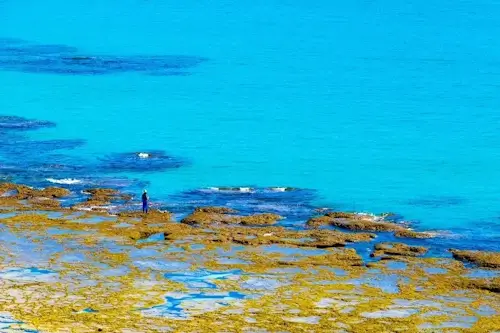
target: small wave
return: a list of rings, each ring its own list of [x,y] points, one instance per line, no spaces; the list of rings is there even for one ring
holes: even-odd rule
[[[270,187],[269,190],[273,192],[285,192],[292,191],[295,189],[291,187]]]
[[[57,184],[63,184],[68,185],[81,184],[82,182],[82,181],[77,179],[67,178],[61,179],[47,178],[46,180],[49,182]]]
[[[150,154],[149,153],[145,153],[141,152],[142,153],[138,153],[138,157],[141,158],[145,159],[150,157]]]
[[[228,192],[247,193],[251,193],[255,191],[256,190],[250,187],[209,187],[208,190],[211,191]]]

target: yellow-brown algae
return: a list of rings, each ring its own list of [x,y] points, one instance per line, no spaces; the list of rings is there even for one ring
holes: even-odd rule
[[[247,216],[229,215],[230,214],[235,213],[235,211],[231,209],[220,207],[199,207],[191,214],[182,219],[182,223],[193,225],[205,225],[219,223],[250,225],[270,225],[274,224],[279,220],[283,218],[279,215],[267,213],[261,214],[256,214]]]
[[[399,230],[395,232],[394,235],[399,238],[412,238],[421,239],[432,238],[433,236],[433,234],[426,232],[418,232],[410,230]]]
[[[0,220],[1,232],[8,232],[20,239],[36,239],[36,254],[27,256],[12,242],[0,242],[0,313],[9,313],[17,320],[24,322],[16,327],[56,333],[71,332],[254,332],[431,332],[452,330],[460,332],[494,332],[500,330],[500,296],[498,292],[498,278],[482,279],[468,277],[470,271],[456,260],[397,256],[408,266],[395,272],[386,261],[377,262],[376,268],[364,267],[360,256],[352,249],[341,247],[318,251],[315,247],[342,246],[354,241],[370,241],[375,235],[366,233],[345,233],[329,230],[313,230],[295,231],[279,227],[248,227],[241,224],[206,224],[194,226],[173,222],[169,213],[156,211],[148,213],[123,212],[115,220],[89,224],[82,219],[111,216],[106,213],[87,212],[76,222],[64,215],[60,218],[50,218],[45,214],[21,214]],[[215,290],[191,287],[163,276],[167,272],[193,274],[199,270],[224,272],[230,269],[240,269],[242,274],[233,278],[212,280]],[[157,306],[166,306],[165,294],[180,299],[178,308],[186,311],[186,318],[179,320],[172,317],[147,314],[141,310]],[[55,278],[47,280],[32,280],[32,276],[9,272],[26,264],[32,266],[32,259],[36,260],[38,268],[54,271]],[[181,300],[186,295],[199,294],[201,290],[208,295],[224,295],[227,306],[205,308],[195,299]],[[388,274],[397,274],[397,292],[389,292],[371,283]],[[296,254],[273,253],[265,250],[264,244],[275,244]],[[144,244],[137,240],[156,233],[164,233],[161,241]],[[396,245],[400,253],[420,253],[408,245]],[[460,328],[460,317],[475,317],[476,321]],[[232,301],[230,292],[240,292],[245,298]],[[426,274],[428,268],[444,268],[437,274]],[[63,246],[55,251],[49,245],[55,241]],[[379,250],[394,251],[394,246],[378,246]],[[41,260],[38,256],[46,253],[50,260]],[[232,260],[226,263],[220,261],[222,255]],[[486,314],[478,310],[486,307],[491,310]],[[116,228],[123,222],[127,227]],[[67,214],[63,208],[55,209]]]
[[[344,229],[356,231],[377,231],[379,232],[384,231],[386,232],[404,230],[406,229],[400,225],[390,222],[383,221],[382,218],[366,214],[362,214],[339,212],[331,212],[322,216],[309,219],[306,223],[307,226],[312,227],[318,227],[326,225],[329,225]]]
[[[75,205],[74,208],[79,209],[83,208],[98,209],[103,209],[102,207],[110,204],[114,201],[118,200],[129,201],[132,197],[129,195],[120,193],[119,191],[113,189],[101,188],[85,189],[84,193],[90,195],[86,200]]]
[[[391,243],[388,242],[384,243],[379,243],[374,246],[375,251],[370,255],[374,257],[397,256],[417,256],[422,255],[426,253],[428,249],[424,247],[418,246],[411,246],[401,243]]]
[[[457,250],[451,249],[450,251],[455,259],[459,260],[473,263],[481,267],[490,268],[500,268],[500,252],[475,251],[471,251]]]

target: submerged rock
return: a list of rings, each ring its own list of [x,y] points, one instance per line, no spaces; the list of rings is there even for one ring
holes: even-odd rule
[[[0,130],[13,130],[20,131],[33,130],[50,127],[54,127],[57,125],[54,123],[49,121],[37,120],[29,119],[17,116],[0,116]]]
[[[384,242],[386,243],[380,243],[375,245],[375,251],[370,255],[373,257],[382,257],[382,259],[390,259],[390,256],[411,256],[409,257],[419,256],[425,254],[428,250],[427,248],[419,246],[410,246],[406,244],[402,243]]]
[[[492,268],[500,268],[500,252],[475,251],[459,250],[454,249],[450,249],[450,253],[451,252],[454,259],[473,263],[481,267]]]
[[[179,158],[168,155],[165,151],[153,150],[153,151],[143,152],[132,152],[111,154],[101,158],[100,170],[101,169],[106,172],[143,172],[164,171],[170,169],[175,169],[182,166],[186,163]]]

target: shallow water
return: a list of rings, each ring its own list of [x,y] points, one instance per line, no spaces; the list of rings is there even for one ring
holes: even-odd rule
[[[209,186],[289,186],[317,190],[313,200],[315,204],[339,209],[374,212],[393,211],[418,222],[421,229],[452,230],[463,237],[458,244],[479,236],[479,241],[466,244],[470,247],[498,250],[500,229],[498,204],[499,130],[498,60],[500,49],[495,41],[500,32],[500,6],[496,1],[387,2],[383,3],[319,1],[313,6],[304,1],[282,2],[257,1],[241,2],[217,1],[203,4],[203,11],[195,1],[135,1],[96,3],[54,0],[30,4],[29,12],[20,1],[6,0],[0,6],[0,80],[5,83],[0,101],[0,113],[54,122],[31,124],[40,130],[26,134],[29,141],[19,141],[10,136],[0,148],[0,172],[18,176],[25,182],[47,186],[54,179],[78,190],[86,183],[98,184],[113,183],[137,193],[148,182],[153,201],[167,199],[167,195]],[[173,163],[163,170],[164,163],[143,166],[145,172],[120,165],[108,175],[122,153],[165,150]],[[68,63],[64,59],[68,57],[92,57],[91,64]],[[41,55],[46,62],[33,64],[29,57]],[[56,171],[47,169],[47,162],[62,164]],[[158,67],[175,69],[168,75],[158,72]],[[26,40],[33,44],[20,47],[14,39]],[[277,209],[287,209],[278,203]]]

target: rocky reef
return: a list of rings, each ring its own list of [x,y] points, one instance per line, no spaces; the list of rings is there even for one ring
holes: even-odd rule
[[[476,264],[480,267],[491,268],[500,268],[500,253],[496,252],[474,251],[470,251],[451,249],[450,251],[455,259]]]
[[[370,255],[373,257],[380,257],[383,259],[390,259],[394,256],[410,256],[410,257],[422,255],[426,253],[428,249],[424,247],[418,246],[411,246],[401,243],[379,243],[375,245],[375,251]]]
[[[416,245],[429,240],[411,236],[407,243],[379,241],[381,235],[395,233],[412,234],[407,225],[390,222],[383,217],[337,212],[314,217],[300,227],[287,226],[278,214],[261,211],[250,214],[225,206],[203,206],[192,208],[181,215],[155,209],[146,214],[126,208],[113,212],[106,208],[111,203],[119,206],[131,197],[114,189],[100,188],[85,190],[86,199],[68,208],[57,206],[42,212],[29,206],[30,199],[41,198],[58,202],[72,196],[67,190],[58,188],[36,189],[21,185],[0,183],[0,308],[2,329],[14,331],[65,332],[212,332],[221,330],[231,332],[435,332],[447,331],[468,332],[494,332],[500,330],[500,298],[498,253],[454,250],[445,258],[430,257],[427,247]],[[487,275],[462,260],[488,269]],[[373,248],[373,257],[368,258],[361,250]]]

